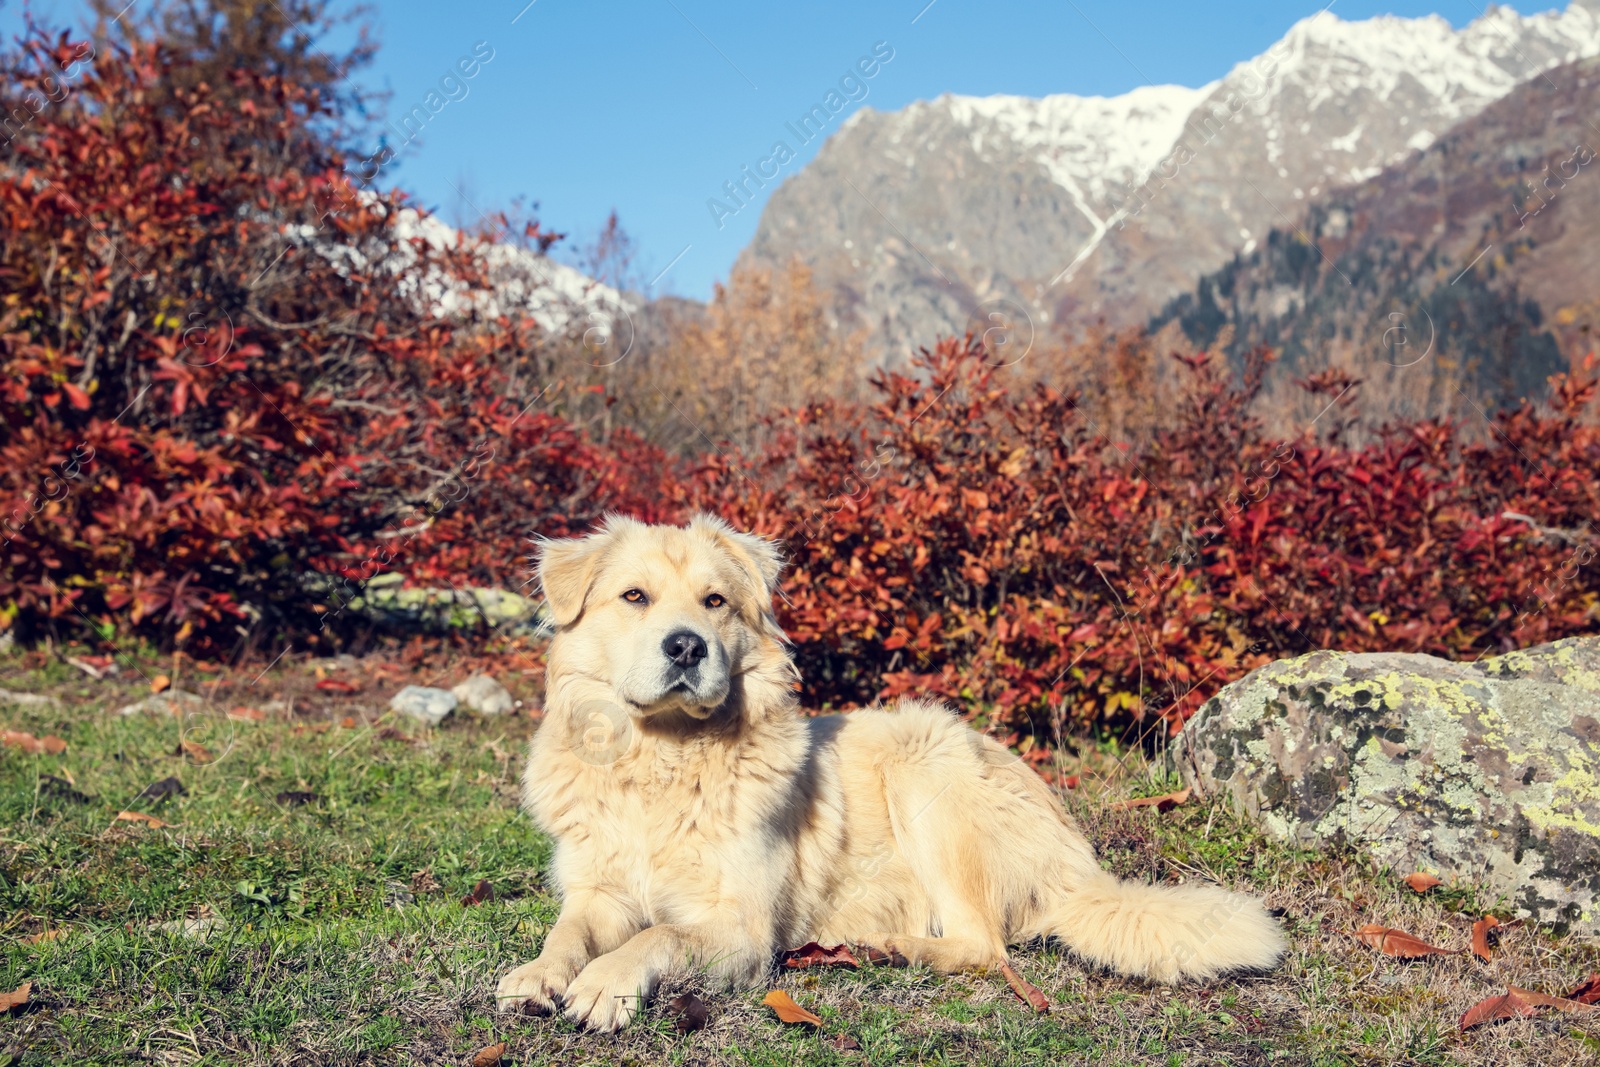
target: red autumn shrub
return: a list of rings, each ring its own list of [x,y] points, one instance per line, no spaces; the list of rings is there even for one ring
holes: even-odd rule
[[[538,328],[522,319],[436,312],[437,294],[489,291],[471,242],[441,249],[415,236],[418,216],[398,197],[355,188],[340,157],[315,130],[325,106],[318,95],[265,72],[235,70],[225,95],[183,69],[187,59],[157,44],[105,50],[86,63],[87,45],[35,35],[6,59],[7,109],[17,119],[0,154],[0,270],[6,293],[0,316],[0,492],[6,523],[0,557],[0,619],[27,634],[58,627],[127,630],[209,651],[262,637],[316,633],[378,571],[459,583],[516,584],[526,533],[583,530],[608,507],[650,513],[661,455],[624,435],[601,447],[552,411],[522,371]]]
[[[1129,451],[1102,438],[1073,396],[1042,385],[1014,394],[975,349],[951,340],[924,357],[916,377],[891,373],[878,380],[883,399],[866,411],[817,404],[774,420],[783,437],[766,454],[741,463],[722,457],[700,474],[699,500],[740,524],[784,538],[793,556],[781,614],[795,644],[810,702],[843,706],[905,692],[931,691],[990,710],[1007,730],[1047,735],[1054,719],[1083,723],[1160,717],[1173,729],[1219,687],[1263,662],[1320,648],[1411,650],[1464,658],[1595,629],[1598,582],[1582,565],[1600,478],[1600,433],[1579,417],[1593,399],[1594,383],[1558,382],[1554,415],[1526,408],[1495,419],[1494,432],[1483,443],[1460,444],[1454,426],[1426,423],[1394,428],[1371,447],[1267,439],[1249,412],[1268,356],[1257,353],[1237,386],[1202,357],[1184,359],[1193,378],[1188,404],[1150,446]]]

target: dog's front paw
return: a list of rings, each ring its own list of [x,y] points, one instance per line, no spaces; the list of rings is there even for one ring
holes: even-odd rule
[[[654,985],[647,974],[628,960],[615,954],[594,960],[573,980],[563,996],[564,1013],[573,1023],[600,1031],[615,1031],[627,1026],[641,1010]]]
[[[542,959],[537,959],[515,969],[501,979],[496,990],[497,1006],[502,1010],[544,1014],[553,1014],[568,988],[569,977],[565,969]]]

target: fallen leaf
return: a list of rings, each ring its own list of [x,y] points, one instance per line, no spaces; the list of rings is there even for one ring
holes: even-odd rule
[[[859,1042],[849,1034],[836,1034],[827,1039],[827,1043],[839,1051],[858,1051],[861,1047]]]
[[[35,934],[24,936],[23,941],[30,944],[38,944],[56,940],[66,932],[66,928],[55,928],[45,930]]]
[[[300,724],[296,725],[291,728],[291,733],[295,735],[302,735],[306,733],[319,734],[325,733],[331,728],[331,724],[327,722],[320,722],[309,724]]]
[[[1497,919],[1492,916],[1485,916],[1473,924],[1472,931],[1472,953],[1487,962],[1492,960],[1492,947],[1489,940],[1489,932],[1500,925]]]
[[[708,1009],[702,1000],[694,993],[686,993],[673,998],[668,1004],[669,1011],[675,1016],[674,1027],[680,1034],[699,1030],[705,1027],[708,1021]]]
[[[65,752],[69,746],[65,740],[55,735],[47,735],[40,739],[41,745],[46,753],[54,755],[59,755]]]
[[[310,791],[286,790],[278,793],[275,798],[277,803],[289,806],[297,806],[313,802],[319,799],[318,794]]]
[[[162,674],[155,677],[150,683],[150,688],[152,693],[157,694],[164,692],[171,687],[172,683],[169,676]]]
[[[495,894],[493,888],[487,880],[479,880],[471,892],[461,900],[462,906],[474,906],[495,899]]]
[[[264,711],[251,707],[240,706],[227,712],[227,718],[236,721],[265,721],[267,717]]]
[[[1048,1000],[1041,990],[1026,980],[1007,961],[1002,963],[1000,969],[1014,993],[1022,1000],[1029,1005],[1039,1014],[1048,1014],[1051,1006]]]
[[[1441,880],[1434,876],[1423,872],[1414,872],[1404,879],[1405,883],[1414,891],[1420,894],[1442,884]]]
[[[427,893],[436,891],[441,887],[429,869],[425,868],[413,873],[411,883],[414,893]]]
[[[143,823],[155,829],[165,828],[169,825],[153,815],[125,810],[118,813],[113,821],[130,821]]]
[[[793,1024],[803,1024],[821,1028],[822,1022],[820,1017],[798,1005],[787,993],[781,990],[771,990],[763,999],[763,1004],[771,1008],[782,1022]]]
[[[1435,947],[1406,932],[1369,923],[1353,933],[1353,937],[1389,956],[1407,959],[1436,955],[1457,954],[1453,951]]]
[[[45,750],[40,740],[30,733],[7,729],[0,732],[0,741],[8,746],[18,748],[25,752],[32,754],[37,754]]]
[[[1600,1003],[1600,972],[1590,974],[1584,982],[1567,995],[1567,999],[1588,1005]]]
[[[161,800],[174,795],[185,796],[187,792],[179,779],[172,775],[151,784],[139,793],[135,799]]]
[[[324,678],[316,683],[315,688],[322,691],[333,692],[344,694],[354,693],[358,691],[358,687],[348,682],[337,679]]]
[[[1079,787],[1080,783],[1080,776],[1075,774],[1073,775],[1067,775],[1063,780],[1065,787],[1069,789],[1075,789]]]
[[[192,740],[182,739],[173,754],[186,757],[197,763],[206,763],[213,762],[214,758],[210,752],[202,745]]]
[[[0,1011],[7,1011],[28,1003],[31,995],[32,981],[26,981],[14,990],[9,992],[0,992]]]
[[[377,732],[376,737],[383,740],[394,740],[409,744],[415,740],[410,736],[395,728],[390,726],[385,726]]]
[[[1542,1008],[1568,1011],[1581,1009],[1588,1010],[1593,1006],[1568,998],[1554,997],[1509,985],[1505,994],[1484,999],[1473,1006],[1460,1018],[1460,1029],[1464,1031],[1477,1026],[1519,1017],[1533,1016]]]
[[[101,680],[109,673],[114,673],[113,669],[114,663],[107,657],[70,657],[65,661],[96,680]]]
[[[1160,811],[1164,812],[1184,803],[1188,800],[1191,794],[1190,787],[1160,796],[1139,798],[1112,803],[1111,807],[1121,809],[1129,809],[1154,806]]]
[[[797,969],[815,966],[841,966],[859,969],[860,963],[844,943],[827,948],[814,941],[810,941],[798,948],[786,951],[780,956],[784,966]]]
[[[507,1047],[506,1043],[501,1042],[478,1049],[471,1060],[473,1067],[494,1067],[501,1062],[506,1053]]]
[[[346,716],[341,719],[340,724],[341,728],[348,729],[353,729],[358,725],[356,719],[351,716]]]

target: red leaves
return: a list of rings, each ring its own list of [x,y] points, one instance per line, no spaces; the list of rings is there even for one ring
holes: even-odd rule
[[[763,999],[762,1003],[772,1009],[781,1021],[788,1024],[808,1025],[820,1029],[822,1025],[822,1018],[797,1004],[787,993],[781,990],[772,990],[767,993]]]
[[[825,947],[812,940],[798,948],[783,952],[780,958],[785,967],[796,969],[817,966],[839,966],[859,969],[860,964],[847,945],[841,944],[830,947]]]
[[[1587,1010],[1593,1002],[1584,1002],[1573,999],[1549,996],[1514,986],[1509,986],[1504,994],[1484,999],[1471,1007],[1460,1019],[1459,1026],[1462,1031],[1486,1024],[1521,1017],[1531,1016],[1546,1008],[1563,1011]]]
[[[1402,880],[1415,892],[1421,894],[1442,884],[1441,880],[1432,875],[1421,872],[1414,872]]]
[[[1438,948],[1404,931],[1372,924],[1361,927],[1351,935],[1363,943],[1389,956],[1406,959],[1420,958],[1433,955],[1454,955],[1455,951]]]
[[[1000,970],[1014,993],[1038,1014],[1049,1014],[1051,1007],[1049,1001],[1041,990],[1024,979],[1008,962],[1002,962]]]

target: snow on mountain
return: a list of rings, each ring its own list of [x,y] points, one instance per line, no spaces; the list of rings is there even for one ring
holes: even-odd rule
[[[1527,16],[1496,6],[1458,31],[1440,16],[1345,21],[1327,10],[1297,22],[1281,40],[1207,87],[1149,86],[1115,97],[942,97],[888,113],[863,108],[829,140],[811,163],[773,193],[744,261],[778,266],[797,256],[811,265],[842,324],[867,326],[891,360],[945,332],[960,332],[985,303],[1003,299],[1019,305],[1040,324],[1058,321],[1136,324],[1274,226],[1285,226],[1328,189],[1362,180],[1415,153],[1525,80],[1560,63],[1600,53],[1600,0],[1573,0],[1566,9]]]

